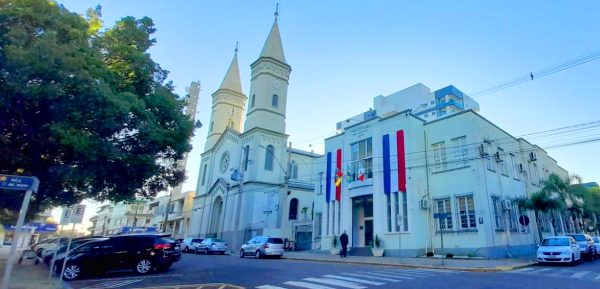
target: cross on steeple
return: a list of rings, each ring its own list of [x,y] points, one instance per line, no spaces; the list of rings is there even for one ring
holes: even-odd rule
[[[277,18],[279,14],[278,11],[279,3],[276,3],[276,10],[274,14],[275,18]]]
[[[238,50],[239,52],[238,46],[239,42],[237,41],[236,40],[236,45],[234,51],[237,56]]]

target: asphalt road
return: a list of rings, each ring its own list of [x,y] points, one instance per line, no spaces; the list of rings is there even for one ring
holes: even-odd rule
[[[201,288],[198,284],[221,283],[234,285],[239,287],[265,289],[296,288],[324,289],[337,288],[363,289],[370,288],[406,288],[417,289],[450,288],[454,289],[487,288],[499,289],[540,288],[548,289],[553,288],[575,288],[579,289],[592,288],[600,288],[600,261],[580,264],[576,267],[554,266],[538,266],[507,272],[497,272],[485,273],[401,268],[395,267],[357,265],[338,263],[327,263],[273,259],[240,258],[236,256],[205,255],[184,254],[182,260],[174,265],[169,271],[142,276],[131,274],[118,273],[98,278],[80,280],[67,283],[75,289],[128,288]],[[197,284],[189,287],[176,286]]]

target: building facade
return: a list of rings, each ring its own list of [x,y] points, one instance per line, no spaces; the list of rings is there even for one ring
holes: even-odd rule
[[[537,228],[533,214],[520,211],[513,200],[539,190],[551,172],[565,178],[569,175],[544,150],[522,138],[516,138],[481,116],[477,111],[479,106],[455,87],[449,86],[432,93],[422,83],[387,97],[375,97],[375,108],[338,125],[338,134],[325,140],[325,153],[316,169],[319,181],[315,188],[317,208],[315,222],[320,219],[321,231],[313,246],[325,250],[331,247],[333,239],[345,231],[349,234],[351,248],[372,247],[377,239],[387,255],[415,257],[429,252],[440,253],[442,233],[446,254],[483,256],[493,258],[523,255],[534,251],[537,240]],[[434,105],[429,108],[414,109],[424,103]],[[550,234],[549,225],[544,223],[544,234]]]
[[[190,236],[211,237],[220,237],[228,241],[232,248],[237,248],[248,239],[255,235],[264,234],[295,240],[297,234],[310,249],[311,243],[312,220],[303,216],[312,216],[313,188],[310,178],[313,161],[318,156],[312,153],[293,149],[288,144],[288,136],[285,131],[287,91],[291,69],[285,58],[276,17],[259,57],[251,66],[251,84],[249,98],[242,91],[237,58],[237,50],[224,79],[218,90],[212,94],[212,110],[205,149],[201,156],[201,163],[190,228]]]

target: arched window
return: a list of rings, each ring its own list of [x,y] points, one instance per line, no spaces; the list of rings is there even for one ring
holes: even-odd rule
[[[226,126],[233,128],[234,124],[233,120],[231,119],[228,120],[228,125]]]
[[[255,96],[254,93],[251,97],[250,103],[251,107],[254,107],[255,105]]]
[[[265,170],[273,171],[274,153],[274,148],[272,145],[268,145],[266,149],[265,162],[265,167],[264,165]]]
[[[248,164],[249,158],[249,153],[250,149],[248,144],[244,149],[244,171],[247,171]]]
[[[295,161],[291,161],[291,162],[288,167],[288,172],[290,180],[291,179],[297,179],[298,177],[298,167]]]
[[[289,219],[291,220],[295,220],[297,219],[298,211],[298,199],[294,198],[290,201],[289,210]]]
[[[272,100],[272,106],[274,107],[278,107],[278,95],[273,95]]]

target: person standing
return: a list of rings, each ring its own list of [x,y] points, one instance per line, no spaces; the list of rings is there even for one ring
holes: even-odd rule
[[[348,235],[346,234],[346,230],[344,230],[343,234],[340,235],[340,241],[342,248],[341,253],[340,251],[340,256],[343,258],[347,256],[347,252],[348,240]]]

